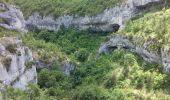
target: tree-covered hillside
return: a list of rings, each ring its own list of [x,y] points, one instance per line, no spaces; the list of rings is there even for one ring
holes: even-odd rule
[[[45,63],[53,62],[51,68],[37,68],[38,74],[38,85],[30,84],[28,89],[24,91],[8,87],[6,91],[3,91],[0,95],[7,100],[170,100],[170,75],[164,71],[162,65],[148,62],[132,51],[119,48],[107,54],[102,54],[98,57],[98,50],[100,46],[114,36],[120,35],[127,36],[130,41],[138,47],[143,47],[145,42],[150,42],[145,49],[158,54],[160,53],[160,48],[169,51],[170,49],[170,10],[169,6],[153,12],[147,12],[141,16],[135,18],[126,22],[126,28],[115,33],[92,32],[87,30],[79,30],[75,28],[68,28],[70,29],[62,28],[56,32],[45,30],[35,30],[26,34],[24,34],[17,32],[0,29],[0,37],[9,36],[17,36],[22,38],[25,44],[30,47],[38,59]],[[120,1],[121,0],[94,0],[72,0],[68,2],[67,0],[5,0],[7,1],[20,6],[23,11],[25,11],[25,15],[29,15],[36,11],[46,15],[51,14],[56,16],[66,14],[70,14],[91,15],[99,13]],[[68,75],[61,71],[61,66],[66,60],[75,65],[75,69]]]

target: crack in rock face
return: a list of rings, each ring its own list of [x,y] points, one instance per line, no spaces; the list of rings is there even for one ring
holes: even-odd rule
[[[170,71],[170,58],[168,54],[165,50],[161,49],[161,51],[160,55],[155,54],[150,51],[148,51],[142,48],[136,46],[129,41],[126,37],[116,36],[112,38],[109,41],[104,44],[99,48],[98,55],[102,54],[103,53],[109,53],[114,50],[118,48],[127,49],[136,53],[146,61],[153,63],[161,64],[164,68],[165,72],[169,73]]]
[[[32,83],[37,83],[37,77],[36,66],[32,63],[33,61],[32,53],[30,49],[27,47],[23,46],[22,41],[17,37],[2,37],[4,38],[0,38],[0,82],[4,84],[13,86],[14,87],[19,88],[24,90],[30,81]]]

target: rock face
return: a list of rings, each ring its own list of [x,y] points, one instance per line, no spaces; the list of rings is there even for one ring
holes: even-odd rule
[[[0,4],[0,19],[4,20],[0,23],[0,26],[5,28],[9,30],[15,30],[23,32],[27,32],[27,30],[25,28],[25,22],[24,17],[22,12],[14,6],[13,5],[9,5],[1,3]]]
[[[126,37],[125,37],[118,36],[114,37],[107,42],[101,46],[98,52],[100,54],[104,53],[108,53],[118,48],[121,48],[130,50],[137,53],[140,56],[145,60],[152,63],[156,63],[160,64],[165,68],[163,69],[167,72],[170,72],[170,59],[169,55],[166,51],[162,49],[160,53],[158,54],[160,55],[157,55],[153,53],[142,48],[136,46],[131,43]]]
[[[166,72],[170,73],[170,58],[169,53],[162,49],[161,52],[162,64],[164,68],[164,69]]]
[[[26,23],[28,29],[31,30],[35,28],[42,29],[44,28],[49,30],[52,31],[58,31],[62,25],[66,27],[66,28],[70,27],[74,27],[79,29],[81,30],[85,30],[89,29],[93,31],[98,31],[111,32],[115,32],[120,26],[120,29],[124,28],[125,21],[135,16],[137,12],[140,7],[146,6],[151,3],[156,3],[162,0],[125,0],[126,2],[118,6],[116,6],[110,9],[107,9],[102,13],[95,16],[87,16],[83,17],[69,16],[68,15],[59,17],[56,19],[50,16],[43,16],[43,17],[38,14],[37,13],[29,17]]]
[[[31,30],[30,31],[36,28],[41,29],[46,29],[50,31],[57,31],[59,30],[61,26],[63,26],[67,28],[69,27],[73,27],[77,28],[81,30],[86,30],[88,29],[94,31],[114,32],[118,30],[120,27],[120,29],[124,28],[125,24],[125,21],[131,18],[136,16],[137,13],[139,8],[142,7],[149,5],[147,4],[156,3],[162,0],[125,0],[124,4],[118,5],[110,9],[107,9],[102,13],[95,16],[87,16],[83,17],[64,15],[66,16],[61,16],[57,18],[53,18],[52,16],[41,16],[37,13],[36,13],[31,16],[25,21],[23,15],[21,11],[14,6],[10,5],[5,5],[7,4],[0,3],[0,9],[4,11],[2,12],[0,12],[0,18],[1,18],[5,21],[2,23],[0,23],[0,26],[10,30],[15,30],[25,32],[27,32],[27,30]]]
[[[65,73],[64,74],[68,75],[72,75],[71,74],[75,69],[75,65],[68,62],[65,62],[65,63],[61,65],[61,71]]]
[[[23,41],[16,37],[5,37],[0,39],[0,82],[4,84],[13,86],[14,87],[22,89],[26,89],[26,87],[28,84],[28,82],[35,83],[37,83],[37,75],[36,68],[33,63],[33,60],[32,53],[28,47],[23,46],[22,42]]]

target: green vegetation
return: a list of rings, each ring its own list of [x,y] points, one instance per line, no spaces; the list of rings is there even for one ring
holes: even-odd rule
[[[45,63],[52,62],[50,61],[54,60],[54,62],[58,62],[56,61],[62,62],[68,59],[66,55],[64,54],[66,53],[61,52],[60,48],[55,45],[51,43],[48,43],[43,40],[38,39],[34,38],[34,37],[31,33],[27,33],[29,34],[26,34],[23,36],[22,37],[24,44],[25,44],[30,47],[34,52],[35,50],[34,55],[36,55],[37,59],[39,59]]]
[[[170,38],[169,40],[170,34],[170,9],[162,9],[164,10],[154,13],[150,13],[143,16],[145,17],[142,17],[136,20],[129,21],[127,24],[128,28],[127,26],[126,29],[121,32],[122,33],[126,34],[129,38],[133,39],[133,42],[138,45],[142,46],[145,42],[150,42],[150,44],[147,49],[149,49],[153,51],[159,52],[160,48],[162,48],[169,52],[170,48],[169,46],[170,42]]]
[[[1,60],[3,64],[6,68],[6,69],[8,72],[11,65],[12,59],[13,58],[8,57],[5,58]]]
[[[9,44],[6,48],[9,52],[14,54],[15,53],[18,51],[16,49],[17,45],[15,44]]]
[[[37,37],[38,39],[42,39],[46,41],[47,42],[53,43],[57,47],[63,52],[67,54],[70,58],[74,58],[82,61],[88,59],[86,58],[92,54],[95,56],[97,52],[98,48],[100,45],[102,41],[104,41],[106,35],[108,34],[96,33],[91,33],[87,31],[79,31],[75,29],[64,29],[64,28],[57,32],[48,32],[47,30],[43,30],[39,32],[35,33],[32,33],[33,37]],[[77,59],[79,58],[81,58],[81,59]]]
[[[134,53],[127,50],[118,49],[109,54],[104,54],[97,58],[96,57],[97,52],[101,44],[107,40],[111,36],[116,34],[124,35],[128,36],[131,41],[136,45],[142,47],[146,41],[151,43],[146,49],[150,50],[156,53],[160,53],[160,48],[169,51],[170,38],[170,9],[164,9],[158,12],[146,13],[143,17],[137,18],[127,22],[127,27],[123,30],[117,33],[111,34],[107,33],[95,33],[87,31],[82,31],[74,29],[66,29],[62,28],[59,32],[50,32],[46,30],[43,30],[26,34],[27,35],[19,35],[23,40],[26,45],[34,51],[34,55],[39,59],[45,63],[56,62],[52,65],[51,70],[43,69],[38,69],[38,85],[30,85],[28,90],[22,91],[11,88],[8,89],[5,95],[10,99],[23,99],[27,98],[31,100],[170,100],[170,75],[164,72],[162,66],[157,64],[152,64],[145,61],[140,57]],[[71,62],[76,65],[75,69],[70,76],[65,75],[60,69],[60,64],[66,60]],[[0,36],[7,35],[11,32],[0,32]],[[33,2],[25,1],[25,4],[29,4]],[[14,36],[18,33],[14,32],[13,31],[12,36]],[[19,4],[24,2],[18,0]],[[32,63],[28,63],[28,66],[32,65]],[[20,4],[24,7],[27,7],[23,4]],[[40,7],[39,10],[45,9]],[[43,0],[41,2],[35,1],[41,4]],[[29,8],[37,11],[34,8]],[[51,13],[52,12],[56,13],[52,9]],[[73,13],[72,10],[68,12]],[[49,1],[50,4],[53,1]],[[88,1],[82,1],[83,3]],[[48,2],[47,0],[43,2]],[[45,4],[49,3],[42,3]]]
[[[49,15],[49,14],[54,16],[58,16],[67,14],[72,15],[72,14],[83,15],[94,15],[100,13],[106,9],[112,7],[118,3],[119,3],[125,0],[121,0],[89,0],[2,0],[8,2],[13,3],[20,6],[25,15],[25,16],[29,16],[31,14],[35,12],[38,12],[43,15]]]
[[[0,94],[0,98],[3,98],[3,100],[28,100],[26,99],[33,100],[55,100],[55,98],[53,97],[49,97],[51,96],[46,95],[46,90],[43,90],[39,88],[39,86],[31,84],[30,84],[27,90],[25,91],[24,92],[18,89],[15,89],[11,87],[7,87],[6,86],[7,90],[1,93]],[[0,86],[2,86],[1,84]]]
[[[49,98],[49,96],[58,100],[66,99],[71,100],[91,100],[93,97],[93,100],[109,100],[107,99],[116,100],[128,100],[126,99],[134,100],[138,99],[145,100],[145,99],[154,100],[166,99],[169,100],[170,98],[167,93],[169,89],[169,79],[170,79],[168,75],[162,73],[160,67],[157,65],[150,64],[142,61],[142,60],[131,53],[127,53],[122,50],[116,50],[110,55],[104,55],[98,60],[89,61],[83,64],[78,66],[75,73],[71,76],[67,76],[57,69],[58,65],[55,65],[51,71],[44,69],[40,71],[38,76],[40,89],[36,90],[31,88],[32,93],[25,92],[19,95],[17,91],[9,91],[9,93],[14,92],[15,94],[8,95],[9,99],[11,96],[18,97],[28,95],[27,97],[31,96],[33,99],[31,100],[41,100],[35,98],[39,98],[44,95],[38,95],[43,93],[45,93],[44,97],[45,96]]]
[[[168,85],[170,81],[170,77],[166,74],[164,74],[161,66],[155,64],[151,64],[144,61],[135,54],[126,52],[126,51],[119,49],[115,51],[111,54],[102,55],[100,58],[96,59],[96,54],[99,47],[101,43],[105,41],[110,34],[95,33],[91,33],[87,31],[80,31],[73,29],[63,29],[58,32],[49,32],[45,30],[35,33],[31,34],[38,39],[42,39],[48,42],[55,44],[63,52],[65,52],[72,62],[74,62],[77,66],[75,70],[71,76],[67,76],[60,72],[59,67],[57,64],[53,66],[52,71],[44,70],[40,70],[38,79],[40,87],[47,89],[48,95],[53,96],[60,100],[66,98],[64,99],[81,100],[91,100],[92,98],[95,100],[106,100],[111,99],[120,100],[129,99],[133,100],[138,99],[143,99],[141,100],[148,99],[152,100],[161,99],[170,99],[169,94],[169,87]]]
[[[27,69],[32,68],[32,65],[35,63],[33,61],[29,61],[28,63],[27,61],[25,65]]]

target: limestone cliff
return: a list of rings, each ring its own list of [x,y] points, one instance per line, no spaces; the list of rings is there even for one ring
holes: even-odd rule
[[[120,26],[121,30],[125,25],[125,21],[131,18],[136,16],[140,7],[142,7],[146,6],[151,3],[157,3],[162,1],[160,0],[125,0],[125,2],[110,9],[107,9],[102,13],[95,16],[86,16],[82,17],[76,16],[68,16],[70,15],[61,16],[57,18],[55,18],[51,16],[41,16],[37,13],[29,17],[27,21],[26,20],[26,25],[29,30],[31,30],[35,28],[42,29],[44,28],[49,30],[52,31],[58,31],[62,25],[67,28],[70,27],[74,27],[81,30],[85,30],[89,29],[93,31],[99,31],[110,32],[114,32],[118,30]]]
[[[0,18],[2,21],[0,24],[0,26],[5,28],[9,30],[16,30],[22,32],[27,32],[27,30],[25,28],[25,20],[22,12],[15,6],[2,3],[0,3]]]
[[[0,79],[1,83],[22,89],[25,89],[29,82],[33,83],[37,83],[37,78],[36,67],[34,66],[32,54],[31,50],[27,47],[22,45],[22,40],[21,40],[17,37],[4,37],[0,39]]]
[[[1,26],[8,29],[13,30],[23,31],[26,32],[26,30],[30,30],[30,31],[36,28],[40,29],[44,29],[44,28],[51,31],[58,31],[62,25],[67,28],[70,27],[74,27],[81,30],[85,30],[89,29],[93,31],[116,32],[119,28],[123,29],[125,25],[125,21],[137,15],[139,8],[142,7],[146,6],[152,3],[156,3],[160,2],[161,4],[161,0],[124,0],[126,1],[122,4],[121,4],[109,9],[107,9],[102,13],[95,16],[86,16],[82,17],[78,16],[71,16],[69,15],[61,16],[57,18],[55,18],[51,16],[40,16],[38,13],[38,12],[29,17],[27,20],[24,20],[23,14],[22,13],[17,7],[10,5],[2,4],[1,2],[0,6],[0,10],[1,9],[5,11],[0,13],[0,18],[4,18],[2,19],[5,20],[5,23],[1,23],[0,26]]]

